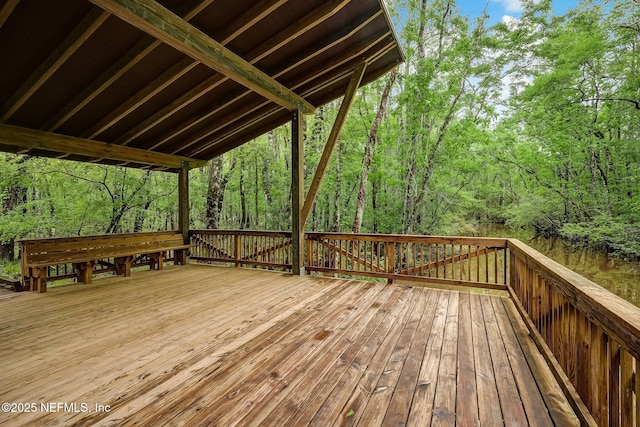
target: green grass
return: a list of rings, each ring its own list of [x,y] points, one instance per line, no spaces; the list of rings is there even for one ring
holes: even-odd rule
[[[19,261],[14,261],[0,260],[0,276],[10,278],[16,278],[20,276],[21,269]]]

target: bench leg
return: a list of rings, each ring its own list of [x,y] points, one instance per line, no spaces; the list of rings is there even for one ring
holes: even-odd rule
[[[174,265],[186,265],[187,261],[187,250],[185,249],[174,250]]]
[[[77,263],[73,264],[77,277],[78,283],[92,284],[92,279],[93,269],[95,264],[96,263],[92,261],[87,262]]]
[[[47,283],[48,267],[40,267],[38,268],[31,268],[30,271],[29,284],[30,290],[36,292],[41,293],[45,293],[47,289]]]
[[[163,250],[162,252],[152,253],[149,254],[150,260],[150,268],[156,270],[162,270],[163,268],[165,253]]]
[[[117,275],[122,275],[126,277],[130,276],[131,272],[131,266],[133,258],[132,256],[128,256],[122,257],[115,258],[116,272]]]

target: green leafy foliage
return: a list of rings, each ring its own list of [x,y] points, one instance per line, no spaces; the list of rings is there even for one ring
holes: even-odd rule
[[[565,16],[554,16],[550,1],[522,1],[525,9],[519,21],[503,22],[488,28],[485,14],[473,20],[461,14],[454,1],[393,0],[388,2],[407,60],[401,67],[378,130],[368,177],[362,232],[431,234],[471,234],[487,223],[506,224],[516,228],[533,228],[537,234],[562,236],[627,257],[638,257],[640,234],[640,10],[634,2],[584,0]],[[173,174],[0,154],[0,192],[3,201],[0,219],[0,240],[5,246],[27,237],[66,236],[177,228],[177,177]],[[290,229],[291,136],[289,126],[284,126],[224,155],[219,179],[224,195],[217,200],[220,211],[219,228]],[[365,150],[386,80],[381,79],[360,89],[335,149],[307,224],[307,230],[348,231],[353,223]],[[338,99],[320,108],[317,114],[306,118],[305,183],[309,186],[340,104]],[[191,170],[191,227],[207,227],[209,170]]]

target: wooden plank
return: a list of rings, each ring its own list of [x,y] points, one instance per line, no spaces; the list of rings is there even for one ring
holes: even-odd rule
[[[278,403],[277,407],[267,414],[269,418],[277,420],[282,424],[297,425],[308,422],[316,417],[320,420],[330,420],[335,418],[334,413],[341,410],[342,406],[356,386],[381,343],[388,334],[406,305],[410,291],[399,287],[390,288],[392,293],[384,303],[376,302],[370,307],[377,309],[376,318],[368,325],[366,330],[361,337],[366,342],[353,341],[345,351],[331,361],[327,361],[326,368],[320,373],[318,368],[310,371],[294,391],[290,392],[288,399]],[[254,419],[255,424],[264,420]]]
[[[345,121],[359,87],[366,68],[366,62],[356,68],[353,73],[340,107],[335,119],[315,172],[302,208],[301,218],[302,224],[306,223],[308,216],[315,201],[323,178],[327,168],[336,143],[340,136]]]
[[[344,330],[333,330],[329,336],[325,332],[313,336],[314,346],[300,363],[293,355],[278,367],[279,377],[271,375],[262,382],[261,387],[245,399],[251,401],[251,405],[245,405],[242,409],[242,413],[227,414],[216,421],[220,425],[230,425],[236,422],[241,422],[246,425],[258,425],[273,417],[272,412],[278,404],[285,401],[290,395],[297,394],[301,384],[305,380],[310,379],[322,389],[327,383],[333,386],[340,373],[349,366],[348,360],[357,353],[375,330],[386,313],[380,313],[379,307],[385,304],[393,291],[387,287],[381,288],[371,287],[365,297],[361,297],[362,310],[350,310],[354,315],[348,320]],[[312,419],[322,419],[314,413],[309,419],[304,412],[300,414],[305,424]],[[311,401],[320,398],[314,393]],[[294,425],[299,425],[300,421],[293,421]],[[250,414],[245,412],[251,410]]]
[[[495,374],[497,388],[504,421],[505,425],[526,425],[527,421],[523,406],[518,393],[518,389],[514,378],[514,374],[507,356],[503,340],[500,334],[497,324],[494,311],[490,299],[481,296],[483,314],[485,321],[490,352]]]
[[[315,107],[294,92],[209,37],[204,33],[177,16],[159,4],[151,0],[91,0],[95,4],[141,30],[221,73],[270,100],[292,111],[299,110],[306,115],[315,112]]]
[[[553,427],[554,423],[550,415],[544,400],[535,385],[536,381],[531,371],[514,330],[515,326],[511,323],[503,303],[509,300],[503,299],[493,298],[492,302],[497,324],[505,346],[506,354],[508,358],[527,419],[530,425]],[[520,325],[524,329],[524,325]]]
[[[607,335],[597,326],[593,325],[591,329],[591,363],[589,379],[592,393],[591,399],[592,405],[590,411],[598,425],[607,425],[609,417],[608,412],[608,382],[608,359],[607,355],[608,339]]]
[[[20,0],[8,0],[0,10],[0,29],[11,14],[14,8],[16,7]]]
[[[33,149],[98,158],[122,161],[127,161],[152,166],[165,167],[176,170],[182,167],[183,162],[188,162],[191,168],[206,166],[206,161],[128,147],[63,135],[51,133],[4,124],[0,124],[0,143],[9,151],[16,152],[21,149]]]
[[[143,59],[162,43],[150,37],[147,37],[136,44],[120,58],[109,66],[98,78],[85,88],[68,103],[51,117],[41,129],[53,132],[104,91]],[[184,20],[189,20],[209,5],[214,0],[203,0],[194,5],[184,16]],[[120,141],[119,139],[118,144],[125,145],[131,141]]]
[[[492,248],[503,248],[507,247],[507,239],[480,237],[437,236],[415,235],[381,234],[360,233],[356,235],[352,234],[327,232],[326,233],[312,232],[306,233],[310,238],[315,240],[320,239],[349,240],[356,238],[362,241],[409,243],[433,244],[450,245],[459,244],[468,245],[468,244]]]
[[[418,379],[413,401],[412,409],[409,415],[408,425],[422,425],[430,427],[434,408],[434,402],[440,365],[449,300],[449,296],[447,292],[440,292],[437,306],[434,318],[427,342],[427,346]]]
[[[371,398],[378,392],[383,392],[385,389],[377,389],[380,379],[386,374],[392,374],[386,370],[387,363],[391,363],[391,356],[393,352],[397,347],[400,335],[409,321],[410,317],[416,306],[419,294],[415,292],[411,292],[403,310],[399,316],[394,318],[393,327],[386,336],[381,337],[382,341],[379,346],[378,350],[368,364],[366,365],[358,383],[350,397],[342,407],[342,412],[333,424],[346,426],[361,425],[369,425],[365,423],[360,424],[362,417],[366,415],[370,417],[380,417],[380,414],[366,413],[366,409],[369,405]],[[371,408],[373,412],[376,409]]]
[[[182,235],[183,244],[189,244],[190,209],[189,196],[189,163],[183,164],[178,173],[178,220],[179,230]]]
[[[635,387],[633,383],[634,379],[634,358],[627,352],[623,350],[621,354],[620,375],[621,399],[621,425],[626,426],[632,426],[634,423],[635,407],[637,404],[634,405],[634,389]]]
[[[244,411],[243,405],[253,405],[251,395],[264,379],[277,378],[290,369],[289,363],[305,361],[305,356],[311,357],[322,348],[326,348],[354,317],[360,314],[355,310],[346,310],[355,299],[364,296],[370,296],[365,287],[361,284],[345,288],[335,300],[323,299],[320,303],[327,308],[310,313],[309,320],[300,322],[294,317],[285,320],[285,329],[275,334],[271,331],[263,342],[248,353],[248,357],[237,357],[244,353],[226,355],[223,365],[214,369],[208,368],[203,381],[197,381],[188,387],[182,386],[178,389],[172,389],[164,400],[151,403],[155,410],[148,411],[148,405],[143,412],[135,418],[135,422],[152,425],[157,424],[160,420],[176,418],[187,424],[214,425],[230,425],[220,420],[230,416],[242,418]],[[157,410],[166,407],[167,402],[171,402],[171,409]],[[323,339],[313,339],[317,336]]]
[[[581,425],[573,410],[567,401],[563,391],[556,380],[545,360],[538,350],[534,341],[530,336],[526,326],[511,299],[504,299],[502,302],[505,310],[495,310],[500,313],[499,316],[504,323],[504,313],[506,312],[521,349],[527,361],[532,374],[535,379],[541,395],[545,402],[546,409],[557,426],[576,426]],[[516,379],[524,379],[524,376]]]
[[[77,26],[71,30],[65,39],[5,103],[1,108],[0,123],[6,122],[62,65],[106,20],[110,15],[109,13],[92,8]]]
[[[185,75],[199,64],[199,62],[187,57],[179,61],[142,89],[130,98],[122,103],[114,110],[103,118],[80,136],[88,139],[94,139],[124,118],[130,113],[158,94],[173,83]]]
[[[635,390],[636,398],[636,427],[640,426],[640,360],[636,358],[636,370],[635,381],[634,381],[636,386]]]
[[[461,426],[480,426],[478,403],[478,393],[476,379],[476,371],[474,354],[473,335],[473,326],[471,312],[470,294],[465,293],[461,293],[459,303],[458,357],[458,362],[456,404],[456,423]]]
[[[481,426],[501,426],[503,417],[499,401],[495,376],[493,366],[490,357],[490,352],[486,328],[483,327],[484,323],[484,319],[481,300],[479,295],[472,294],[470,297],[470,305],[472,321],[472,333],[474,350],[479,416]]]
[[[417,385],[417,381],[425,354],[429,336],[426,332],[431,330],[436,311],[437,304],[439,295],[434,291],[428,291],[428,294],[424,296],[428,301],[421,319],[414,338],[411,343],[407,357],[404,364],[383,421],[383,425],[406,425],[410,414],[414,396]]]
[[[456,378],[458,342],[459,292],[451,292],[450,294],[443,340],[440,367],[438,373],[431,426],[456,426],[456,421],[457,382]]]
[[[383,372],[376,384],[367,404],[364,408],[359,422],[363,425],[382,425],[388,407],[397,384],[410,348],[418,327],[423,316],[426,303],[426,298],[420,296],[420,291],[418,291],[418,299],[414,308],[410,311],[408,321],[400,334],[397,342],[391,353],[390,357],[386,364]]]

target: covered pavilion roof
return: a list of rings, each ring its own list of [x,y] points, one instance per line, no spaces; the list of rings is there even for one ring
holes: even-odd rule
[[[295,109],[309,115],[322,105],[344,95],[355,68],[366,62],[366,69],[361,85],[371,82],[403,62],[403,55],[382,0],[255,0],[159,0],[0,0],[0,147],[2,151],[91,162],[170,170],[201,166],[214,157],[247,142],[289,121]]]

